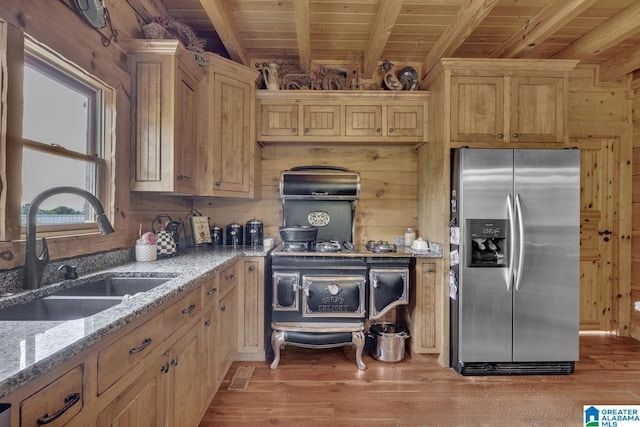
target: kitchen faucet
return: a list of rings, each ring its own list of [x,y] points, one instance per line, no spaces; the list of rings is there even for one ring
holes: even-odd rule
[[[102,235],[104,235],[115,232],[104,212],[104,208],[94,195],[80,188],[63,186],[64,187],[55,187],[44,191],[37,195],[32,201],[27,212],[26,243],[23,288],[29,290],[39,288],[44,269],[49,261],[49,256],[47,243],[44,237],[42,239],[42,250],[39,256],[35,255],[36,243],[36,214],[41,203],[46,199],[54,195],[67,193],[80,196],[87,200],[93,207],[96,213],[96,221]]]

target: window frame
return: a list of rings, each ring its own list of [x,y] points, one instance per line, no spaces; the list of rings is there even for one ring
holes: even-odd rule
[[[95,196],[101,202],[108,218],[113,222],[114,214],[115,181],[114,177],[115,139],[115,118],[116,90],[78,66],[26,35],[24,43],[24,67],[28,63],[41,71],[46,71],[49,77],[64,83],[73,81],[73,86],[84,85],[97,91],[92,100],[95,104],[90,113],[90,133],[88,137],[90,149],[88,154],[70,150],[57,144],[37,141],[21,138],[21,149],[35,150],[51,155],[61,156],[70,159],[80,160],[94,163],[96,168]],[[72,236],[99,233],[95,220],[83,223],[61,224],[50,225],[39,224],[37,230],[39,236]],[[26,238],[26,226],[21,225],[20,240]],[[22,171],[23,162],[20,166]]]

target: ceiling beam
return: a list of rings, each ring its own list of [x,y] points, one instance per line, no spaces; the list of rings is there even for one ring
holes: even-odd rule
[[[441,58],[452,55],[498,3],[498,0],[467,0],[460,7],[457,13],[429,52],[422,65],[422,81]]]
[[[375,71],[382,54],[404,2],[404,0],[398,0],[390,1],[381,1],[377,13],[373,27],[371,31],[365,52],[363,62],[363,77],[368,78],[372,76]]]
[[[250,66],[249,61],[233,22],[232,16],[226,0],[199,0],[201,4],[227,51],[231,59],[244,65]]]
[[[516,58],[523,53],[547,39],[593,4],[597,0],[564,0],[560,2],[550,2],[527,22],[505,42],[491,53],[489,57],[496,58]]]
[[[640,30],[640,0],[637,1],[592,30],[573,43],[552,56],[552,58],[559,59],[582,59],[595,56],[599,53],[628,38]]]
[[[632,46],[624,51],[601,64],[599,70],[599,81],[604,82],[616,80],[640,68],[640,46]]]
[[[308,0],[294,0],[293,4],[294,8],[297,35],[299,62],[300,68],[305,71],[310,70],[311,60],[310,32],[309,13],[309,7]]]

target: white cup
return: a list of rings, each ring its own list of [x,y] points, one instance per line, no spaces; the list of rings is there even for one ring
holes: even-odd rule
[[[412,247],[414,250],[421,251],[426,251],[429,249],[429,245],[427,241],[426,241],[421,238],[419,238],[413,241]]]
[[[157,245],[136,245],[135,249],[136,257],[136,261],[146,262],[147,261],[155,261],[157,258]]]

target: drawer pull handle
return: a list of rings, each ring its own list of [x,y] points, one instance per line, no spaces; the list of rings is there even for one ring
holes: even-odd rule
[[[37,420],[38,425],[48,424],[54,421],[60,417],[74,405],[79,401],[81,397],[80,393],[76,393],[69,394],[64,400],[65,406],[55,413],[50,416],[46,413]]]
[[[211,325],[211,321],[212,320],[208,319],[204,322],[204,326],[209,327]]]
[[[187,308],[182,311],[183,314],[188,314],[192,312],[195,308],[196,307],[195,304],[192,304]]]
[[[134,354],[138,353],[142,351],[146,348],[152,343],[152,339],[150,338],[145,338],[142,342],[140,346],[136,348],[131,348],[129,352],[131,353],[129,354]]]
[[[228,280],[232,280],[234,278],[234,274],[231,274],[224,277],[226,278],[224,279]]]
[[[217,292],[217,288],[213,288],[207,292],[207,295],[212,295],[216,293]]]

